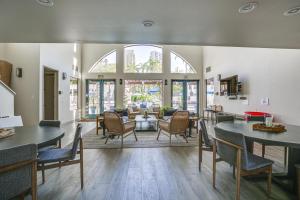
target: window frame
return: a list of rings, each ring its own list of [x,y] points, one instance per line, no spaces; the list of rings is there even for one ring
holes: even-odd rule
[[[152,44],[129,44],[131,45],[127,45],[123,47],[123,73],[126,74],[163,74],[164,72],[164,67],[163,60],[164,50],[163,46]],[[126,58],[125,60],[126,54],[126,48],[130,47],[134,47],[137,46],[145,46],[143,47],[147,46],[159,48],[161,49],[162,56],[161,63],[161,72],[149,72],[145,73],[131,72],[126,72],[125,67],[126,69]]]
[[[192,66],[194,65],[191,65],[191,63],[187,61],[184,57],[174,51],[170,50],[169,59],[170,57],[170,74],[197,74],[197,70]],[[172,72],[172,57],[171,55],[173,54],[181,59],[186,63],[193,69],[194,73],[188,72]]]
[[[70,111],[75,111],[79,109],[79,78],[72,76],[70,76],[70,81],[69,79],[70,84],[69,88],[70,88],[70,108],[69,106]],[[71,81],[73,81],[76,80],[77,90],[77,98],[76,107],[74,106],[75,107],[71,107],[72,103],[71,105],[71,97],[72,93],[71,92],[72,92],[71,87]]]
[[[118,53],[117,49],[114,49],[110,51],[99,58],[92,66],[89,70],[88,73],[97,74],[97,73],[100,74],[98,73],[107,74],[116,74],[117,72],[117,59]],[[98,64],[99,63],[106,57],[112,54],[113,53],[115,52],[116,54],[116,64],[115,62],[116,67],[115,68],[115,72],[94,72],[91,70],[95,69]]]

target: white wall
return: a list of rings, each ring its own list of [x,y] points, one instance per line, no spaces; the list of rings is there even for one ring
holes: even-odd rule
[[[300,125],[300,117],[299,113],[300,109],[300,105],[299,101],[300,95],[299,93],[300,89],[299,79],[300,69],[300,50],[284,49],[245,48],[225,47],[203,47],[204,75],[206,79],[213,77],[215,78],[215,91],[219,91],[219,82],[216,77],[219,73],[224,78],[234,75],[238,75],[240,80],[243,84],[244,94],[248,97],[249,105],[244,105],[240,100],[229,100],[228,98],[221,96],[215,96],[215,104],[222,104],[225,112],[229,112],[243,114],[243,112],[248,110],[255,111],[264,111],[274,114],[277,121],[293,124]],[[266,97],[268,97],[270,101],[270,105],[261,105],[260,100]],[[208,73],[205,73],[205,68],[211,65],[212,71]]]
[[[74,53],[74,43],[68,43],[52,44],[46,43],[48,44],[41,44],[40,47],[40,93],[39,116],[40,120],[43,119],[43,109],[44,109],[43,105],[44,99],[43,101],[44,75],[43,77],[44,70],[44,66],[58,71],[59,76],[58,79],[58,90],[63,92],[58,97],[58,118],[64,123],[72,121],[80,117],[80,109],[76,110],[70,110],[70,76],[77,77],[75,78],[80,78],[80,74],[74,72],[72,68],[73,64],[73,57],[76,57],[78,61],[79,72],[80,72],[81,56],[81,50],[80,45],[77,45],[77,49]],[[62,75],[63,71],[67,73],[67,79],[63,80]],[[80,107],[80,101],[79,104]]]
[[[21,115],[23,120],[23,124],[27,126],[37,124],[39,120],[39,83],[39,70],[40,60],[39,56],[40,44],[7,43],[9,44],[4,44],[3,51],[4,59],[13,64],[12,77],[12,89],[16,92],[15,101],[15,115]],[[14,72],[17,67],[23,68],[23,78],[17,78]]]
[[[8,89],[7,88],[1,80],[0,83],[0,100],[1,98],[0,105],[0,116],[13,116],[14,114],[14,94]]]
[[[83,44],[82,49],[82,79],[83,91],[85,91],[85,79],[98,79],[99,73],[88,73],[89,70],[97,60],[109,52],[113,50],[117,50],[117,74],[100,74],[104,76],[104,79],[116,79],[116,88],[117,92],[116,99],[116,106],[123,107],[124,80],[137,79],[155,79],[168,80],[168,84],[166,87],[164,84],[164,92],[163,105],[171,105],[171,79],[189,79],[202,80],[202,47],[198,46],[190,46],[168,45],[162,45],[163,49],[163,73],[159,74],[131,74],[123,72],[124,62],[123,57],[124,53],[123,48],[127,45],[117,44]],[[177,53],[187,60],[196,70],[198,74],[170,74],[170,51],[171,50]],[[82,97],[82,108],[86,108],[85,107],[85,94]],[[119,83],[119,79],[123,79],[123,83],[121,86]],[[200,90],[200,101],[202,101],[202,95]],[[85,114],[83,109],[83,115]]]

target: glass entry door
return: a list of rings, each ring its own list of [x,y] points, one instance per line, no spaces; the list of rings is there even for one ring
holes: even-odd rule
[[[199,81],[197,80],[172,80],[172,107],[176,109],[183,110],[187,110],[189,111],[197,114],[199,110]]]
[[[103,111],[113,110],[115,106],[115,80],[87,80],[86,83],[86,114],[90,117],[95,117],[95,115],[99,114],[105,112]]]

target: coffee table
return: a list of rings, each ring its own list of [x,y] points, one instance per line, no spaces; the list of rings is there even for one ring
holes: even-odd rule
[[[148,118],[144,118],[144,115],[136,115],[135,119],[136,123],[136,131],[157,131],[158,129],[158,121],[155,115],[148,115]]]

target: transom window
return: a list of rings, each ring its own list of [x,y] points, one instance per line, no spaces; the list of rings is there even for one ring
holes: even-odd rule
[[[171,63],[171,73],[192,73],[192,74],[196,73],[196,70],[183,58],[174,52],[172,52],[170,53]]]
[[[116,50],[113,50],[99,59],[92,67],[89,71],[91,73],[116,73]]]
[[[127,73],[162,73],[162,48],[157,46],[147,45],[134,45],[132,46],[128,46],[124,48],[124,72]]]

